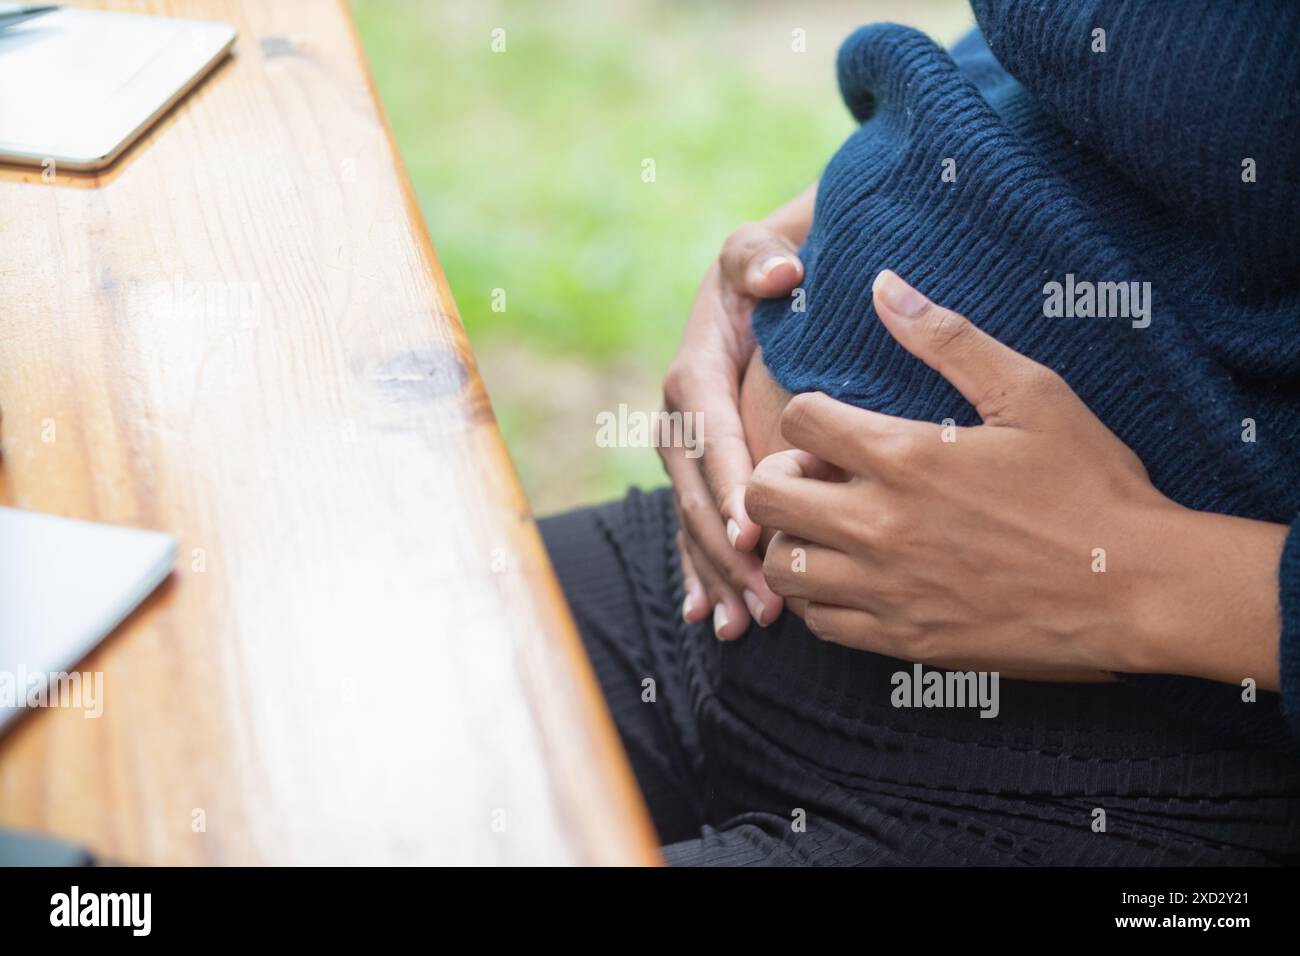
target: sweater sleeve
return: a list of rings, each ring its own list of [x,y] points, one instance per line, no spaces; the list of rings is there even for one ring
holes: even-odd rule
[[[1300,738],[1300,516],[1292,525],[1284,546],[1279,569],[1280,600],[1282,624],[1280,647],[1280,687],[1283,711],[1296,738]]]

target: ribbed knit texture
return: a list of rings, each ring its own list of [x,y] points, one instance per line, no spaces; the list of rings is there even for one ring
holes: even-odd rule
[[[1284,710],[1293,728],[1300,728],[1300,518],[1292,525],[1284,549],[1279,572],[1283,626],[1280,657],[1280,668]]]
[[[862,124],[832,159],[821,178],[812,230],[804,247],[804,311],[793,311],[791,299],[761,303],[754,321],[764,360],[778,382],[793,392],[819,390],[856,405],[918,420],[978,423],[974,410],[946,382],[895,343],[873,313],[869,286],[881,268],[892,268],[936,301],[961,312],[1004,343],[1058,371],[1096,414],[1140,456],[1161,492],[1191,508],[1290,524],[1300,515],[1300,106],[1300,5],[1285,0],[1061,3],[974,1],[977,19],[993,50],[975,33],[950,54],[913,29],[884,24],[858,30],[839,51],[839,79],[845,102]],[[1292,746],[1275,694],[1245,705],[1236,686],[1153,676],[1148,685],[1192,718],[1259,745]],[[1135,329],[1128,318],[1047,318],[1044,285],[1069,275],[1077,282],[1150,282],[1151,326]],[[1281,572],[1285,625],[1282,656],[1286,712],[1300,725],[1300,522],[1296,523]],[[1092,52],[1094,28],[1106,30],[1106,53]],[[1256,182],[1241,181],[1245,158],[1255,159]],[[948,159],[955,163],[955,183],[941,177]],[[1242,441],[1250,419],[1256,441]]]

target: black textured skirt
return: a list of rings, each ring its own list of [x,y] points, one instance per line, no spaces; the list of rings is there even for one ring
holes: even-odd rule
[[[898,706],[899,672],[913,674],[913,664],[822,642],[790,613],[734,642],[718,642],[707,624],[685,625],[680,614],[684,596],[671,494],[665,489],[542,520],[542,532],[670,861],[677,864],[998,865],[1218,865],[1300,862],[1300,760],[1261,749],[1171,712],[1141,683],[1077,685],[1001,680],[997,716],[983,718],[979,707]]]

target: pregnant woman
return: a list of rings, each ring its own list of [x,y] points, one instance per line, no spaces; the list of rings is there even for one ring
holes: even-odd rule
[[[975,0],[980,29],[949,54],[915,31],[889,25],[861,29],[840,50],[840,88],[860,125],[810,192],[731,238],[703,284],[664,390],[671,409],[701,414],[705,456],[661,449],[674,488],[543,520],[544,535],[671,863],[1164,865],[1296,863],[1300,858],[1300,189],[1300,9],[1284,2],[1020,4]]]

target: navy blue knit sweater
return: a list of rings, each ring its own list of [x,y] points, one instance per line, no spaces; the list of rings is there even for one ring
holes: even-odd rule
[[[856,405],[914,419],[975,424],[979,417],[956,391],[894,342],[874,315],[869,285],[881,268],[891,267],[934,300],[959,311],[1006,344],[1058,371],[1095,413],[1140,456],[1160,491],[1190,508],[1292,524],[1280,571],[1282,694],[1243,704],[1240,687],[1174,677],[1144,677],[1168,704],[1254,746],[1293,747],[1281,709],[1300,732],[1300,178],[1300,4],[1291,0],[1066,2],[973,0],[980,29],[950,53],[908,27],[877,25],[856,31],[839,52],[839,81],[845,101],[861,125],[825,168],[805,247],[804,311],[787,299],[764,303],[754,317],[764,360],[778,382],[793,392],[819,390]],[[1050,283],[1150,282],[1149,318],[1116,316],[1120,300],[1107,301],[1111,317],[1047,314],[1045,287]]]

